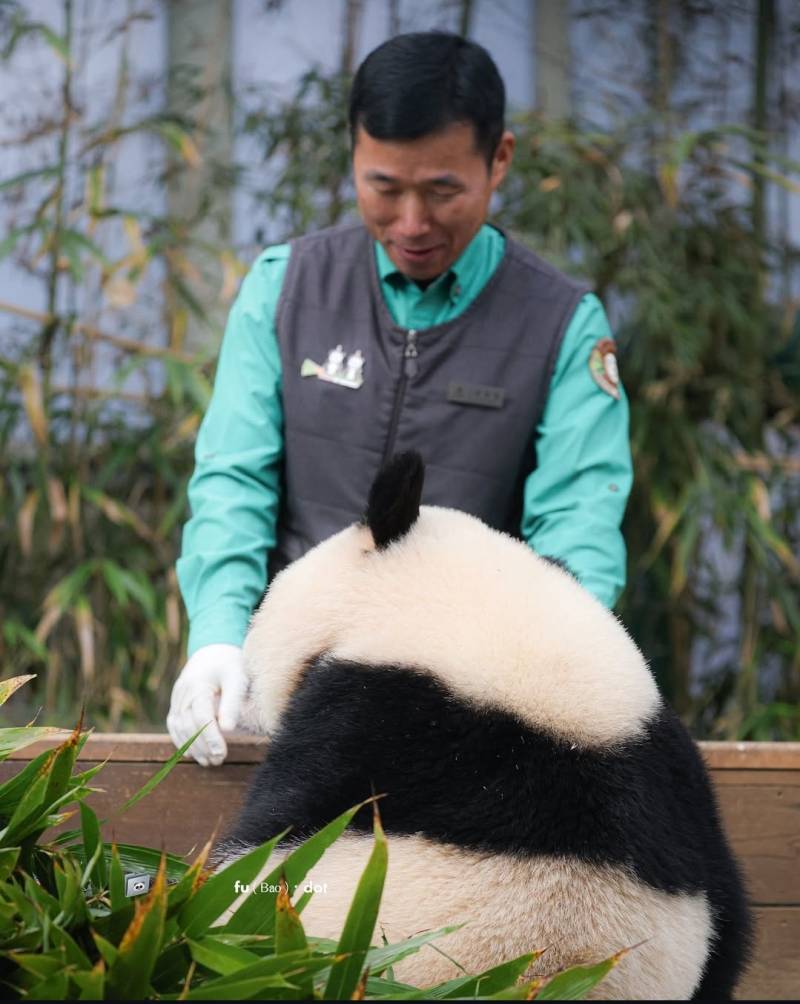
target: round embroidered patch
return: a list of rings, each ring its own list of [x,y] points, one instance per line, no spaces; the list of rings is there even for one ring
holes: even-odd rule
[[[601,389],[616,399],[620,399],[619,376],[616,355],[616,344],[613,339],[606,338],[598,340],[592,348],[589,359],[589,367],[592,377]]]

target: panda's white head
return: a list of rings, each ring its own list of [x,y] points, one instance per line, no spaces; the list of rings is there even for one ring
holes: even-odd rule
[[[355,661],[380,672],[400,665],[434,677],[454,693],[481,706],[505,710],[533,725],[582,746],[606,747],[639,734],[660,703],[657,689],[643,657],[618,620],[568,573],[536,555],[527,544],[492,529],[473,516],[453,509],[420,505],[424,471],[421,458],[414,453],[397,456],[374,480],[364,518],[323,542],[277,575],[253,618],[243,651],[251,686],[245,721],[263,732],[271,732],[306,669],[318,658]]]

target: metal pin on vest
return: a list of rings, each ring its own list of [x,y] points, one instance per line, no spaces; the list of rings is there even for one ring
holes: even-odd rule
[[[404,353],[404,373],[406,377],[415,377],[418,371],[418,364],[417,362],[418,352],[416,344],[417,329],[409,329],[406,333],[406,343]]]

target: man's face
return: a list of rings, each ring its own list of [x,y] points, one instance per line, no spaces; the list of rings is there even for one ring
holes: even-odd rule
[[[353,164],[358,206],[365,224],[373,238],[380,242],[396,267],[410,279],[422,282],[429,281],[446,271],[461,254],[485,221],[491,194],[504,178],[512,158],[514,138],[510,131],[503,134],[490,168],[482,154],[476,150],[474,128],[470,123],[455,123],[438,132],[412,140],[376,140],[359,125],[353,156]]]

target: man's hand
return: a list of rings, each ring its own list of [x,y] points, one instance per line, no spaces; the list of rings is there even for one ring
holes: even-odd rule
[[[211,644],[198,649],[187,662],[174,684],[167,722],[168,731],[176,747],[181,746],[202,726],[210,722],[188,751],[202,766],[222,764],[227,754],[227,747],[221,730],[232,731],[236,726],[247,684],[241,647],[229,644]]]

